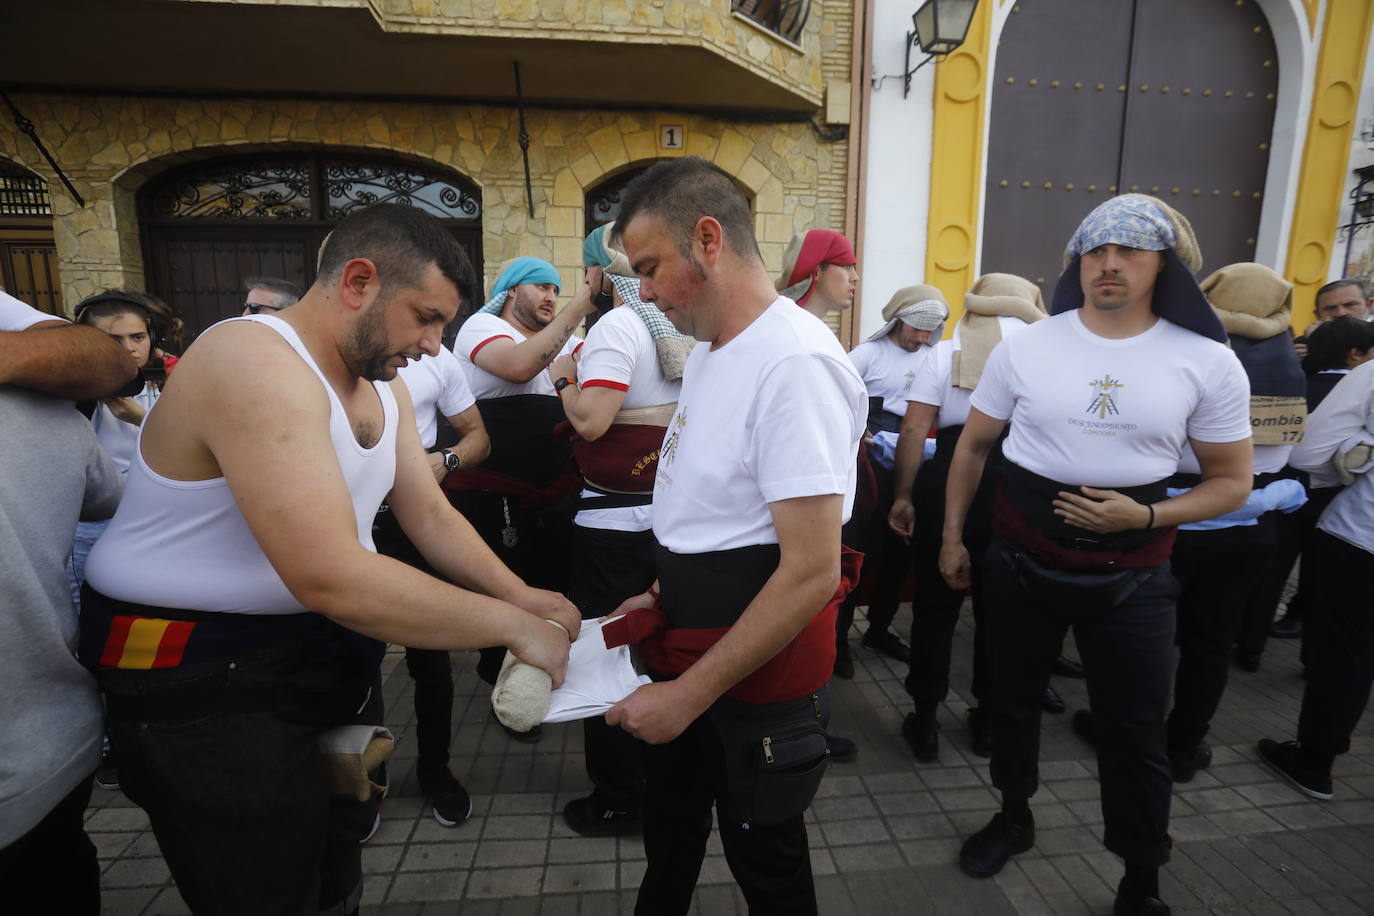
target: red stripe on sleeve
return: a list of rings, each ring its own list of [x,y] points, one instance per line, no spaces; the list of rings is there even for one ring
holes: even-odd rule
[[[185,648],[190,636],[196,625],[192,622],[174,621],[169,624],[159,643],[152,667],[157,668],[175,667],[181,664]]]
[[[490,337],[478,344],[470,353],[470,360],[475,362],[475,358],[480,350],[493,341],[500,339],[514,339],[509,335],[502,334]]]
[[[585,342],[586,341],[579,342],[572,352],[575,354],[584,346]]]
[[[594,379],[581,383],[581,388],[601,387],[605,387],[624,392],[628,390],[628,385],[615,381],[600,379]]]
[[[110,631],[107,637],[99,662],[100,668],[116,668],[121,660],[130,629],[134,621],[141,618],[125,615],[116,615],[111,622]]]

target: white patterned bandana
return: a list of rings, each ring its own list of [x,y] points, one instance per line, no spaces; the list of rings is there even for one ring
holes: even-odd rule
[[[667,338],[678,338],[683,336],[672,325],[655,305],[643,302],[639,296],[640,282],[638,278],[607,274],[626,306],[636,313],[641,318],[655,340]]]
[[[1066,256],[1073,258],[1106,244],[1113,244],[1143,250],[1161,251],[1174,248],[1178,240],[1173,225],[1152,201],[1142,195],[1127,194],[1109,199],[1088,214],[1069,241]]]

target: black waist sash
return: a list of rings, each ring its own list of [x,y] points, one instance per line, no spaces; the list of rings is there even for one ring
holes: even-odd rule
[[[652,504],[652,493],[622,493],[601,488],[583,479],[583,489],[595,494],[594,496],[580,496],[577,505],[577,510],[596,510],[647,506]]]
[[[1160,531],[1152,529],[1129,530],[1107,534],[1096,534],[1068,524],[1054,512],[1053,502],[1060,492],[1081,493],[1079,485],[1061,483],[1034,473],[1008,460],[1003,460],[1007,499],[1034,530],[1062,545],[1086,550],[1129,552],[1158,536]],[[1167,499],[1167,480],[1127,487],[1107,487],[1146,506]]]
[[[1252,490],[1262,489],[1272,483],[1282,479],[1292,479],[1296,475],[1290,470],[1286,469],[1278,472],[1267,472],[1254,475],[1252,485]],[[1178,472],[1171,476],[1166,483],[1168,487],[1183,489],[1191,489],[1199,485],[1202,481],[1201,474]]]
[[[732,626],[758,594],[780,564],[780,547],[772,544],[693,554],[675,553],[660,545],[656,556],[662,607],[674,629],[706,629]]]
[[[904,418],[887,410],[880,410],[869,414],[869,424],[873,431],[899,432]]]
[[[507,475],[542,489],[553,482],[567,469],[572,455],[571,442],[554,437],[554,427],[566,418],[558,397],[536,394],[523,394],[479,400],[476,403],[490,438],[491,452],[480,468]]]

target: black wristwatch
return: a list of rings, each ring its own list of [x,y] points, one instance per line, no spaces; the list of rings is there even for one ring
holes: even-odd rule
[[[461,460],[459,456],[448,449],[442,449],[440,452],[444,465],[450,472],[458,470],[461,465]]]
[[[570,384],[574,384],[574,380],[567,377],[560,377],[554,381],[553,386],[556,393],[561,393],[562,390]]]

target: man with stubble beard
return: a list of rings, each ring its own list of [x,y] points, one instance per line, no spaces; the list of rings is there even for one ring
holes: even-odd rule
[[[578,612],[562,595],[528,587],[497,559],[439,491],[419,440],[409,395],[395,374],[408,359],[437,352],[442,330],[475,280],[461,249],[436,220],[406,205],[377,205],[348,216],[326,242],[316,283],[286,315],[230,319],[208,330],[189,350],[146,422],[117,515],[90,555],[82,604],[80,654],[107,696],[110,735],[124,792],[145,810],[178,888],[194,913],[294,914],[356,911],[361,894],[360,837],[346,827],[348,807],[331,793],[319,737],[328,729],[357,722],[371,699],[385,642],[440,650],[502,645],[561,681]],[[374,552],[371,524],[384,497],[408,539],[447,582]]]
[[[1173,675],[1177,585],[1168,565],[1176,525],[1218,516],[1241,506],[1250,492],[1252,468],[1248,381],[1194,275],[1202,259],[1188,221],[1154,197],[1123,194],[1092,210],[1069,241],[1049,317],[1003,340],[993,349],[971,398],[969,414],[955,449],[948,477],[940,569],[952,589],[968,586],[971,560],[963,542],[965,520],[989,452],[1010,423],[1002,448],[1004,474],[993,500],[993,530],[983,567],[992,714],[991,780],[1002,794],[1002,810],[962,846],[959,866],[971,877],[989,877],[1035,842],[1029,799],[1037,787],[1041,695],[1070,624],[1084,665],[1095,720],[1105,846],[1126,861],[1113,916],[1160,916],[1170,911],[1159,899],[1159,869],[1169,858],[1170,775],[1165,726]],[[1200,483],[1183,495],[1168,498],[1165,485],[1189,445],[1200,463]]]
[[[574,353],[581,342],[573,338],[573,330],[595,310],[590,286],[585,285],[562,310],[556,310],[560,279],[557,269],[538,257],[515,258],[499,275],[484,306],[464,322],[454,343],[454,352],[465,367],[477,406],[491,439],[491,453],[481,467],[455,471],[443,483],[453,501],[502,560],[528,582],[562,591],[568,582],[568,558],[576,496],[582,482],[573,462],[569,439],[555,436],[555,428],[566,419],[557,392],[570,382],[552,379],[547,367],[557,356]],[[477,671],[486,682],[494,683],[505,653],[498,648],[484,650]],[[523,733],[506,732],[517,741],[536,742],[543,734],[538,727]]]

